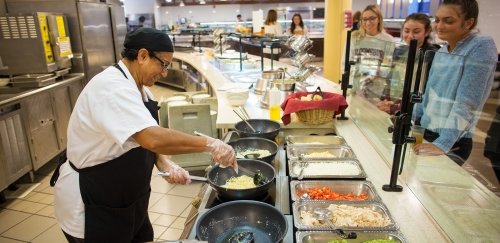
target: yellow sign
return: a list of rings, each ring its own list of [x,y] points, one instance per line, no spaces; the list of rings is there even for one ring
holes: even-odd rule
[[[62,16],[57,16],[56,19],[57,26],[58,30],[59,36],[64,37],[68,36],[66,35],[65,26],[64,17]]]
[[[45,57],[47,62],[49,63],[54,62],[54,59],[50,41],[49,38],[49,34],[46,16],[44,15],[39,15],[38,17],[40,30],[44,49],[45,51]]]

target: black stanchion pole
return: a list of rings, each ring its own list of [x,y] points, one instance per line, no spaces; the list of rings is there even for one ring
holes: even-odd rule
[[[347,34],[346,47],[344,65],[344,72],[340,81],[341,85],[342,93],[345,99],[347,95],[347,89],[352,88],[352,85],[349,85],[350,73],[350,65],[351,67],[350,60],[350,46],[352,31],[348,29]],[[339,120],[345,120],[349,119],[345,116],[345,111],[344,109],[341,113],[340,117],[336,118]]]
[[[417,47],[417,40],[412,40],[410,43],[408,58],[405,75],[403,90],[403,95],[401,103],[401,114],[397,118],[394,127],[389,127],[389,132],[393,132],[392,141],[395,146],[390,180],[389,184],[383,185],[382,188],[384,191],[401,192],[403,188],[399,185],[397,185],[397,179],[400,168],[403,162],[401,159],[403,145],[408,142],[414,142],[415,138],[409,138],[408,135],[411,124],[411,116],[412,112],[411,97],[410,89],[411,89],[414,66]]]

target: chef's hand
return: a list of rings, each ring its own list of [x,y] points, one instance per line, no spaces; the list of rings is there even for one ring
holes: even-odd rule
[[[421,143],[423,144],[418,144],[413,146],[413,151],[418,155],[430,155],[434,156],[441,155],[445,154],[445,152],[435,145],[431,143]]]
[[[167,177],[163,177],[167,180],[168,183],[175,184],[189,184],[192,182],[191,181],[189,177],[189,172],[175,164],[171,164],[170,168],[168,172],[170,173],[170,176]]]
[[[217,163],[221,165],[222,167],[231,166],[236,169],[238,168],[238,167],[236,159],[236,154],[233,148],[225,143],[218,139],[211,138],[207,138],[207,146],[208,152],[211,152],[213,160]]]

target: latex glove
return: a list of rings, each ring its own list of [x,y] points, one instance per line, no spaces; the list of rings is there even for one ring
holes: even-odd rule
[[[207,138],[207,152],[211,152],[213,160],[217,163],[221,165],[221,167],[223,167],[232,166],[236,171],[238,167],[236,159],[236,154],[233,148],[225,143],[218,139],[211,138]]]
[[[170,168],[168,172],[170,173],[170,176],[164,178],[166,179],[168,183],[175,184],[190,184],[191,182],[190,178],[189,177],[189,172],[175,164],[171,164]]]

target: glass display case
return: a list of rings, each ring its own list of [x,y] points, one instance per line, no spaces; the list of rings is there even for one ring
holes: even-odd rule
[[[248,28],[252,27],[252,21],[238,22],[230,21],[228,22],[204,22],[200,23],[200,27],[208,28],[213,29],[222,29],[226,32],[235,32],[237,25],[242,25]],[[303,19],[304,24],[308,29],[309,33],[323,33],[324,27],[324,19]],[[278,22],[281,26],[283,31],[286,31],[291,24],[291,20],[278,20]]]

